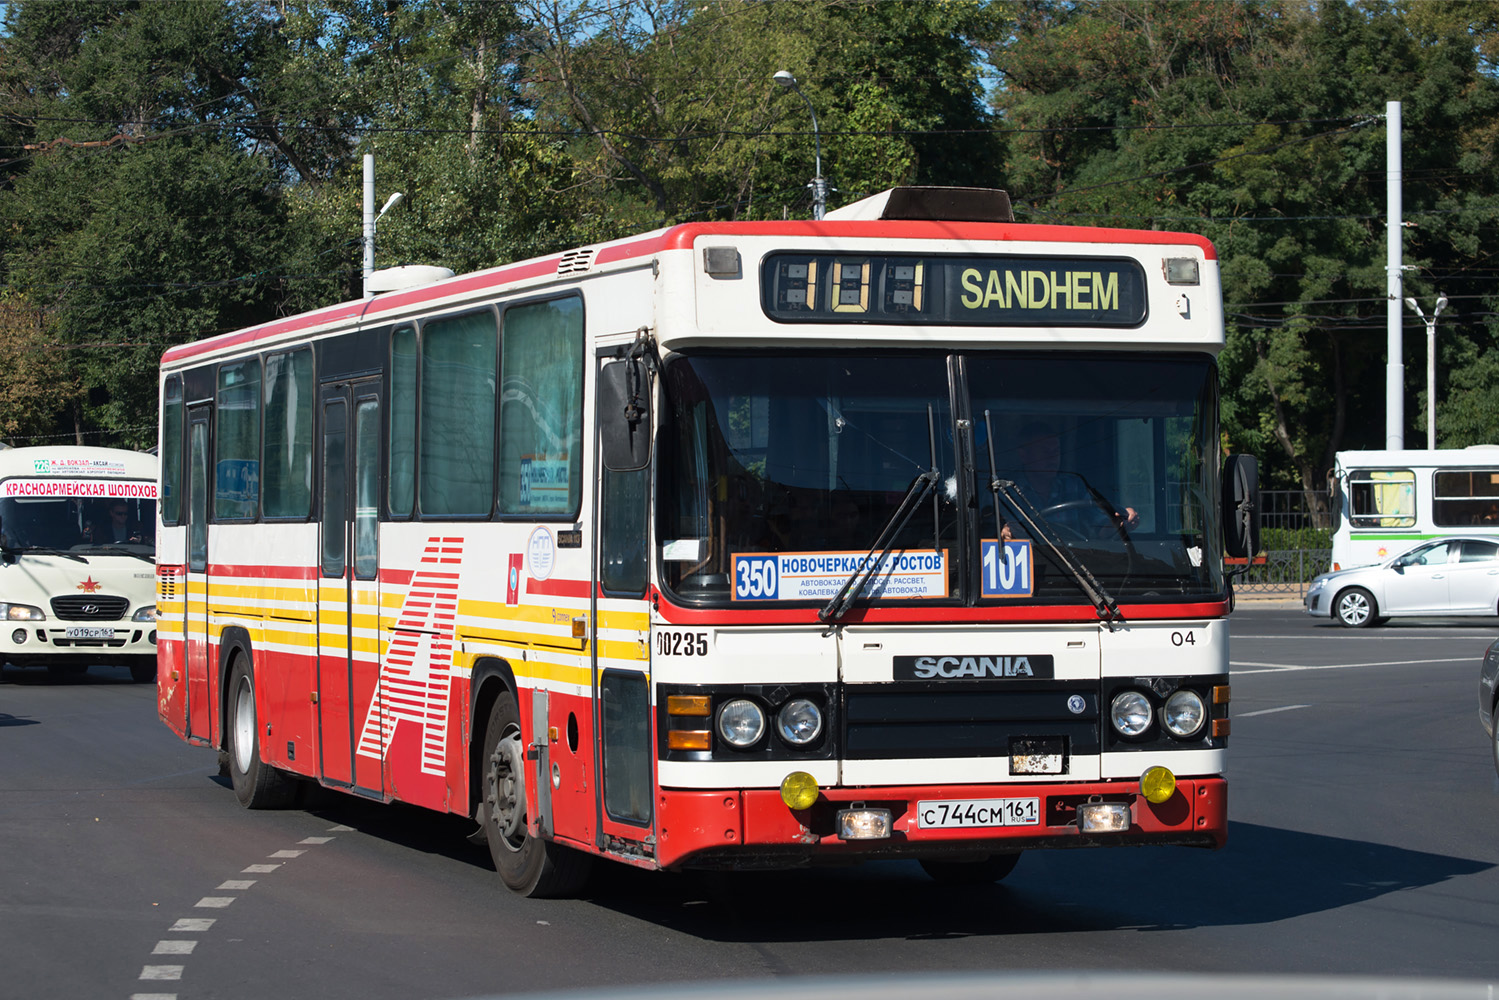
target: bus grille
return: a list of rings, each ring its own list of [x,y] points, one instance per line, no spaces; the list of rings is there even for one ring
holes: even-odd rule
[[[52,598],[50,603],[54,616],[64,621],[110,621],[122,619],[130,604],[126,598],[115,596],[83,596],[69,595]]]
[[[1097,754],[1100,749],[1099,720],[1099,687],[1097,681],[1004,681],[908,685],[852,686],[846,687],[844,756],[849,759],[889,759],[934,757],[982,757],[1010,755],[1014,747],[1033,741],[1064,742],[1066,755]]]

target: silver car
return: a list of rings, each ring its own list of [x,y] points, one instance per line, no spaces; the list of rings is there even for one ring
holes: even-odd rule
[[[1345,627],[1363,627],[1380,624],[1391,617],[1408,616],[1499,615],[1499,539],[1478,537],[1449,537],[1427,541],[1383,563],[1322,574],[1314,579],[1304,599],[1306,613],[1320,617],[1330,616]]]

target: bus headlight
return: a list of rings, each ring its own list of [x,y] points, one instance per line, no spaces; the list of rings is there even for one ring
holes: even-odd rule
[[[139,608],[133,615],[131,620],[135,622],[155,622],[157,619],[157,610],[154,604]]]
[[[1192,690],[1180,689],[1171,694],[1166,700],[1162,716],[1163,725],[1171,734],[1181,738],[1188,738],[1198,733],[1203,727],[1206,717],[1206,709],[1202,697]]]
[[[717,726],[719,735],[733,747],[746,748],[758,742],[765,732],[766,720],[764,712],[755,702],[740,698],[725,703],[719,711]]]
[[[4,616],[7,620],[16,621],[40,621],[45,619],[43,612],[37,607],[15,604],[0,604],[0,609],[3,609]]]
[[[777,714],[777,725],[779,734],[784,741],[795,746],[804,746],[814,741],[821,733],[823,726],[822,713],[816,704],[807,698],[795,698],[784,705]]]
[[[1111,702],[1110,713],[1111,722],[1116,731],[1127,737],[1137,737],[1145,733],[1150,727],[1153,715],[1150,702],[1146,696],[1138,691],[1129,690],[1117,694]]]

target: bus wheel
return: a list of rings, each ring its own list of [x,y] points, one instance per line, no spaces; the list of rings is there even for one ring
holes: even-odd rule
[[[1351,628],[1367,627],[1377,623],[1378,619],[1376,602],[1370,592],[1362,588],[1353,587],[1341,592],[1334,601],[1333,616],[1341,625]]]
[[[991,855],[981,860],[971,861],[932,860],[922,859],[918,862],[925,872],[938,883],[955,886],[988,884],[1002,880],[1014,870],[1020,856],[1020,852]]]
[[[252,673],[242,656],[236,655],[229,676],[228,696],[229,719],[228,736],[229,740],[228,769],[234,790],[241,804],[248,809],[268,809],[285,808],[293,802],[297,788],[291,776],[263,762],[259,753],[259,732]]]
[[[491,856],[502,881],[511,890],[528,897],[552,898],[573,895],[585,884],[593,859],[583,853],[528,835],[526,808],[526,765],[515,698],[505,690],[492,706],[484,736],[483,752],[484,782],[484,829]]]
[[[147,683],[156,680],[156,664],[154,660],[148,662],[132,663],[129,668],[132,680],[137,683]]]

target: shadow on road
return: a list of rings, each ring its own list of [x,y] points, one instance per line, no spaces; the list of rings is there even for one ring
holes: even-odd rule
[[[0,712],[0,727],[8,727],[32,725],[40,724],[37,719],[18,717]]]
[[[933,883],[914,862],[874,862],[848,867],[749,873],[647,872],[610,862],[597,862],[585,902],[706,940],[730,942],[859,940],[899,937],[913,940],[1125,929],[1148,931],[1270,923],[1330,910],[1491,870],[1495,864],[1247,823],[1231,823],[1228,846],[1219,852],[1163,847],[1033,852],[1024,856],[1010,878],[996,885],[958,889]],[[506,892],[491,867],[487,849],[467,843],[470,821],[403,806],[385,806],[314,788],[304,808],[323,818],[401,846],[473,865],[475,878],[490,880],[498,893]]]

